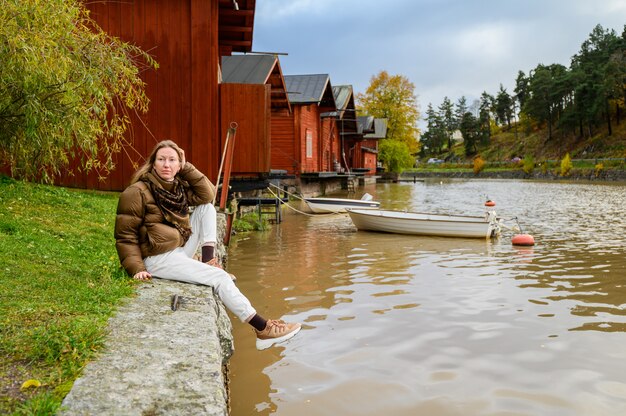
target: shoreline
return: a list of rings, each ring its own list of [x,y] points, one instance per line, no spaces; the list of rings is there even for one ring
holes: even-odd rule
[[[542,180],[581,181],[604,182],[626,182],[626,171],[622,170],[611,170],[603,171],[596,175],[596,173],[582,170],[574,170],[567,176],[563,176],[557,175],[552,172],[535,172],[528,174],[520,170],[504,170],[502,171],[484,171],[477,174],[473,172],[447,171],[421,171],[403,172],[400,174],[395,174],[395,181],[402,179],[423,178],[453,178],[476,179],[505,179],[528,180]],[[394,180],[393,175],[385,174],[383,178]]]

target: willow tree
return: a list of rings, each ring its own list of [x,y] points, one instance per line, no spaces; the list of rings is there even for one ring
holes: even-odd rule
[[[383,118],[387,119],[387,140],[397,141],[404,144],[408,153],[415,155],[419,152],[420,145],[418,140],[419,132],[417,125],[420,115],[417,102],[417,98],[414,92],[415,87],[407,78],[401,75],[391,75],[386,71],[382,71],[371,78],[370,83],[365,93],[359,93],[356,97],[360,111],[376,118]],[[386,164],[385,155],[380,154],[380,160]],[[399,150],[399,147],[394,145],[387,148]],[[408,160],[401,156],[401,160]]]
[[[156,62],[139,48],[108,35],[89,17],[89,12],[79,0],[0,0],[0,156],[4,164],[10,168],[13,176],[31,180],[50,182],[72,161],[78,161],[83,170],[96,169],[104,176],[112,167],[112,156],[122,148],[124,134],[130,123],[129,111],[146,112],[149,100],[145,94],[145,86],[139,75],[140,71],[147,67],[157,68]]]

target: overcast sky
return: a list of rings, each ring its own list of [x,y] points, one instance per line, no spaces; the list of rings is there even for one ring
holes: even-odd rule
[[[446,95],[455,103],[463,95],[470,105],[484,90],[495,96],[501,82],[511,95],[518,70],[527,73],[538,64],[559,63],[569,67],[571,59],[597,24],[621,34],[626,22],[626,0],[257,0],[253,44],[253,51],[287,53],[280,60],[283,73],[289,75],[328,73],[333,85],[351,84],[356,92],[365,92],[372,76],[382,70],[407,77],[414,85],[421,113],[424,114],[429,102],[437,107]]]

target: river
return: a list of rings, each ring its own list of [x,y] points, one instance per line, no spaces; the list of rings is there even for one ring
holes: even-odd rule
[[[285,209],[284,221],[266,231],[236,236],[229,247],[228,270],[238,276],[237,284],[263,316],[303,322],[303,330],[288,343],[259,352],[255,350],[253,330],[232,317],[236,351],[230,363],[231,414],[235,416],[256,415],[314,416],[319,415],[375,415],[398,416],[546,415],[609,416],[626,414],[626,184],[612,184],[492,180],[436,180],[415,183],[379,184],[357,189],[357,197],[367,191],[387,209],[483,215],[485,198],[494,199],[499,216],[509,219],[517,217],[524,233],[535,236],[534,247],[516,247],[511,244],[512,231],[505,230],[499,240],[484,240],[407,236],[356,231],[347,215],[307,216]]]

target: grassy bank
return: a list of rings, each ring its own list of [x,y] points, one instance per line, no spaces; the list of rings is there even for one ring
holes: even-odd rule
[[[623,119],[619,124],[614,121],[612,125],[612,134],[608,136],[608,128],[604,125],[597,126],[593,136],[581,135],[579,131],[563,131],[555,127],[550,138],[547,126],[537,126],[524,123],[513,123],[511,127],[498,127],[492,126],[491,137],[487,144],[477,144],[476,154],[468,157],[463,142],[457,142],[449,149],[443,149],[441,153],[423,155],[419,168],[430,169],[425,162],[431,157],[453,161],[460,161],[471,165],[473,158],[478,155],[492,168],[509,169],[510,161],[516,157],[523,159],[531,158],[538,165],[554,165],[559,163],[567,153],[574,162],[574,168],[589,169],[602,162],[604,168],[624,168],[624,160],[626,156],[626,123]]]
[[[534,173],[551,174],[564,177],[571,176],[595,176],[599,178],[609,175],[613,172],[619,172],[626,171],[626,158],[617,158],[605,159],[599,158],[597,159],[587,159],[571,160],[571,165],[565,173],[562,169],[562,160],[550,160],[509,162],[486,161],[480,170],[482,172],[494,172],[517,171],[524,172],[528,174]],[[422,164],[417,168],[410,169],[406,171],[407,173],[414,172],[454,172],[471,173],[475,172],[473,161],[463,161],[461,162],[449,162],[437,164]]]
[[[120,300],[132,294],[132,283],[119,268],[114,245],[113,232],[117,195],[30,184],[0,177],[0,354],[3,358],[0,363],[0,414],[37,415],[53,414],[85,364],[100,349],[105,333],[107,320]]]

